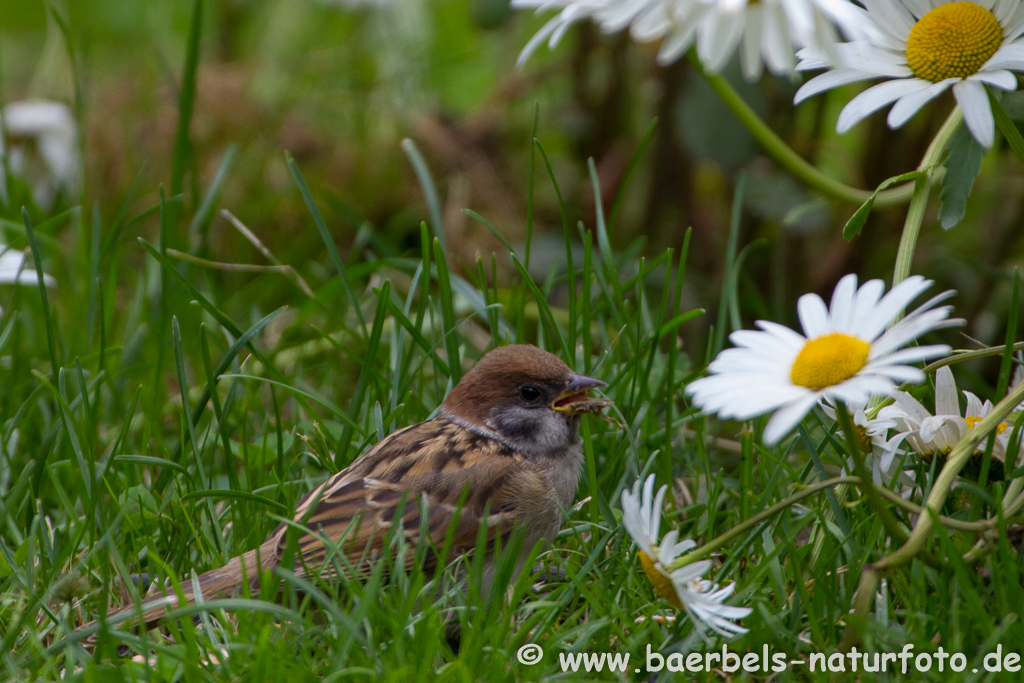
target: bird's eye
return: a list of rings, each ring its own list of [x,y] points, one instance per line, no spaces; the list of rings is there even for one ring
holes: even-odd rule
[[[541,397],[541,393],[539,389],[532,385],[524,385],[519,388],[518,393],[519,397],[525,402],[530,403],[536,403]]]

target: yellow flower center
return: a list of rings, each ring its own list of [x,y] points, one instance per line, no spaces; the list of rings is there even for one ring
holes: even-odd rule
[[[858,447],[862,453],[869,454],[873,452],[873,443],[864,426],[858,425],[853,425],[854,433]]]
[[[654,560],[641,550],[639,556],[643,569],[650,580],[656,591],[672,605],[678,609],[682,609],[682,604],[677,595],[671,580],[668,576],[656,567]]]
[[[909,67],[917,77],[932,82],[937,82],[949,78],[965,78],[976,73],[1001,46],[1003,39],[1002,27],[992,12],[973,2],[962,1],[939,5],[920,18],[912,28],[908,39],[905,53]]]
[[[869,344],[857,338],[841,333],[831,333],[806,342],[793,364],[791,371],[791,380],[794,384],[816,390],[838,384],[857,374],[866,364],[870,348]]]
[[[965,421],[970,429],[972,429],[984,418],[976,416],[966,417]],[[998,435],[1003,433],[1008,427],[1008,423],[1003,420],[996,428],[996,434]]]

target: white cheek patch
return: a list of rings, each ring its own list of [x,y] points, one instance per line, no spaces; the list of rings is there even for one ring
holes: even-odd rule
[[[572,439],[569,423],[562,415],[550,410],[543,410],[540,415],[542,427],[537,430],[534,440],[534,447],[540,451],[551,451],[564,448],[569,445]]]
[[[492,411],[486,425],[499,435],[502,441],[508,443],[520,452],[541,455],[564,449],[576,441],[576,432],[573,425],[565,416],[550,409],[528,409],[515,406],[505,406]]]

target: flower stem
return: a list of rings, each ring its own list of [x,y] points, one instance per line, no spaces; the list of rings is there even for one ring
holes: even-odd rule
[[[912,514],[920,515],[925,513],[925,508],[903,498],[896,493],[885,488],[877,487],[869,479],[867,485],[860,476],[847,475],[833,478],[809,485],[786,499],[748,519],[731,529],[690,552],[679,557],[670,566],[671,571],[705,558],[738,536],[808,497],[833,486],[843,487],[851,484],[861,488],[874,488],[882,498]],[[991,530],[998,525],[998,518],[992,518],[970,522],[944,516],[937,516],[940,523],[953,530],[978,532]],[[1009,518],[1024,509],[1024,494],[1004,509],[1004,517]]]
[[[949,355],[933,362],[923,368],[924,374],[932,374],[940,368],[978,358],[1001,355],[1005,353],[1006,345],[999,345],[973,350],[955,350]],[[1012,351],[1024,351],[1024,342],[1018,342],[1012,345]]]
[[[864,456],[858,444],[853,422],[845,404],[837,400],[836,407],[836,412],[839,424],[846,438],[846,445],[854,464],[854,472],[861,481],[863,489],[871,506],[890,536],[899,541],[907,541],[907,535],[879,494],[878,489],[873,482],[872,476],[865,463]]]
[[[909,538],[899,549],[878,561],[863,568],[854,608],[857,618],[851,619],[842,640],[841,649],[847,649],[858,641],[874,596],[874,591],[883,572],[908,563],[922,552],[938,515],[938,511],[945,502],[953,482],[979,445],[989,437],[1024,398],[1024,381],[1005,396],[994,409],[963,436],[950,453],[932,488],[924,509],[913,529]],[[1018,502],[1014,501],[1012,512],[1016,512]],[[972,553],[968,552],[968,560]]]
[[[872,192],[851,187],[822,173],[819,169],[802,158],[791,148],[764,122],[723,77],[717,74],[706,72],[693,50],[687,54],[690,62],[726,105],[764,149],[782,166],[808,186],[836,201],[852,204],[862,204],[872,197]],[[908,184],[880,192],[875,196],[874,207],[892,206],[904,203],[910,199],[915,185]]]
[[[771,518],[795,504],[825,489],[842,484],[861,484],[860,478],[855,476],[841,476],[832,478],[809,485],[778,503],[758,513],[703,545],[676,559],[671,565],[669,569],[674,570],[711,555],[714,551],[761,523]]]
[[[933,526],[934,517],[945,502],[953,482],[979,445],[988,438],[1024,398],[1024,383],[1021,383],[1005,396],[991,412],[966,433],[951,451],[933,486],[925,505],[925,513],[920,516],[909,538],[901,548],[875,563],[874,567],[879,570],[891,568],[907,563],[922,550]]]
[[[953,134],[962,121],[962,112],[958,104],[950,114],[926,150],[918,169],[925,173],[913,183],[913,192],[898,250],[894,271],[892,287],[904,280],[910,273],[911,264],[917,240],[923,220],[928,198],[931,180],[937,165]]]

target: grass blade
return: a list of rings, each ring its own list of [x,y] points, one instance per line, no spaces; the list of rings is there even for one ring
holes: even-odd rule
[[[286,152],[286,160],[289,168],[325,245],[328,251],[329,256],[338,273],[351,306],[360,324],[364,338],[367,334],[366,322],[350,282],[345,265],[323,217],[313,198],[309,188],[299,168],[291,154]]]
[[[442,316],[442,324],[450,379],[453,386],[461,380],[461,366],[458,341],[455,331],[456,327],[453,305],[453,297],[451,280],[444,251],[440,241],[435,237],[433,243],[434,259],[436,264],[439,293]]]

